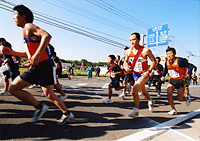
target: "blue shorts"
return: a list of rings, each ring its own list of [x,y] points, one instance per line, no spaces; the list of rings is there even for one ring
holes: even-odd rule
[[[133,71],[133,77],[136,82],[141,76],[142,78],[143,74],[144,73],[134,73]],[[149,76],[150,78],[150,75]]]
[[[109,87],[117,89],[115,88],[117,88],[121,85],[119,85],[119,80],[112,80],[110,84],[109,83]]]

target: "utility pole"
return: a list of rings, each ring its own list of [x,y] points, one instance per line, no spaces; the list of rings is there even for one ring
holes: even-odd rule
[[[147,36],[147,35],[143,33],[141,38],[142,46],[146,45],[146,43],[144,43],[144,37]]]

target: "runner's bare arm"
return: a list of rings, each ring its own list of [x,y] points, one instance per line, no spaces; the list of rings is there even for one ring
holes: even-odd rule
[[[20,52],[14,51],[7,47],[2,47],[2,51],[4,54],[16,56],[21,57],[27,58],[27,56],[26,52]]]
[[[128,65],[129,58],[128,54],[130,54],[130,50],[131,49],[127,50],[125,54],[125,58],[124,62],[125,70],[128,72],[132,71],[131,67],[130,69],[129,67],[129,63]]]
[[[49,33],[33,24],[29,23],[27,23],[24,28],[26,35],[31,39],[35,38],[36,37],[41,37],[41,41],[39,46],[35,53],[31,58],[31,63],[34,64],[38,64],[39,62],[38,63],[41,54],[46,48],[49,44],[51,37],[51,35]]]
[[[154,67],[156,63],[156,60],[150,49],[147,49],[147,55],[150,59],[152,61],[151,65],[148,70],[152,71],[152,70]]]

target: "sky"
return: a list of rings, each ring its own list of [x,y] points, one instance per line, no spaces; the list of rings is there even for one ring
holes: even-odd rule
[[[91,62],[107,62],[109,54],[124,56],[123,45],[131,47],[129,40],[130,34],[134,32],[137,32],[141,34],[147,34],[148,29],[166,24],[168,24],[169,32],[168,30],[169,38],[169,45],[175,48],[177,52],[177,56],[187,58],[189,62],[194,64],[199,68],[198,71],[200,73],[200,0],[0,0],[0,18],[1,16],[0,25],[0,37],[3,37],[12,44],[14,50],[19,51],[24,51],[22,33],[23,29],[16,26],[13,19],[13,12],[2,9],[9,5],[4,3],[3,1],[9,2],[16,5],[22,4],[28,7],[35,13],[39,13],[49,18],[50,22],[44,24],[44,20],[40,21],[36,17],[33,23],[44,29],[51,34],[52,38],[50,42],[55,48],[55,50],[60,58],[67,60],[78,60],[85,59]],[[122,46],[115,46],[102,42],[93,39],[62,28],[62,29],[48,24],[51,22],[57,22],[65,24],[65,28],[68,25],[81,29],[85,31],[105,38],[123,44]],[[155,57],[167,54],[165,51],[167,46],[150,47]],[[144,37],[144,42],[147,43],[147,36]],[[188,55],[190,51],[194,56]]]

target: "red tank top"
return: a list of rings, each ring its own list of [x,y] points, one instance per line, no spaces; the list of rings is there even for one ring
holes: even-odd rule
[[[27,37],[25,33],[25,31],[23,31],[24,44],[28,58],[32,57],[38,48],[40,44],[41,38],[39,37],[36,39],[32,40]],[[48,47],[47,47],[43,53],[42,51],[42,54],[40,56],[39,62],[41,62],[45,60],[51,59],[51,58]]]
[[[148,70],[149,66],[148,65],[148,60],[143,57],[142,52],[139,56],[137,61],[136,62],[135,66],[133,70],[135,73],[142,73]],[[133,50],[133,46],[130,50],[130,52],[128,56],[129,56],[129,60],[132,64],[132,60],[133,62],[135,55],[136,57],[137,51],[134,55]],[[145,47],[141,46],[139,46],[143,48]]]

